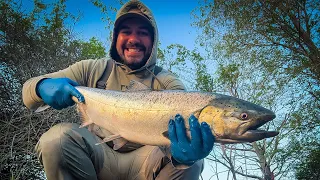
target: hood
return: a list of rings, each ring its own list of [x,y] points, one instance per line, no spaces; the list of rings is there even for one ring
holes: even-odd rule
[[[145,5],[141,2],[137,0],[132,0],[123,5],[117,13],[116,18],[114,25],[112,38],[112,42],[110,50],[110,57],[116,61],[127,73],[134,73],[143,72],[143,75],[144,74],[148,73],[144,71],[151,70],[153,70],[155,66],[157,57],[158,33],[158,31],[156,23],[153,15],[150,9]],[[139,17],[149,21],[153,29],[153,45],[151,54],[146,63],[144,66],[136,70],[132,70],[127,66],[123,64],[119,61],[120,59],[116,49],[117,31],[116,31],[118,27],[121,22],[130,17]]]

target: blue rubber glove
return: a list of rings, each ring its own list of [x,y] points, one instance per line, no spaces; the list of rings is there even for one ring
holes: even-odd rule
[[[197,118],[193,115],[190,116],[189,120],[191,135],[191,140],[187,137],[186,130],[183,117],[178,114],[175,116],[175,120],[170,119],[169,124],[169,136],[171,143],[171,153],[174,160],[181,164],[188,165],[192,165],[196,161],[204,158],[209,155],[212,150],[215,139],[208,124],[206,122],[202,122],[200,127],[200,125]]]
[[[78,84],[70,79],[68,78],[55,78],[51,79],[44,79],[37,83],[36,90],[38,96],[47,104],[56,109],[60,110],[69,106],[73,106],[75,102],[72,100],[72,96],[75,96],[79,101],[80,102],[84,102],[84,99],[83,95],[73,86],[78,86]]]

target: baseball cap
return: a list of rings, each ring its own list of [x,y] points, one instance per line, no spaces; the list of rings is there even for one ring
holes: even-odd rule
[[[150,25],[151,28],[152,26],[152,25],[148,16],[142,13],[140,9],[136,8],[132,8],[134,9],[130,9],[128,12],[121,15],[116,19],[115,25],[114,26],[116,30],[120,24],[125,20],[129,18],[139,18],[143,20]]]

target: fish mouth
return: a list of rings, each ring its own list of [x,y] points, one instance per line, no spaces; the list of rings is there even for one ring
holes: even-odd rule
[[[257,141],[262,139],[267,138],[273,137],[279,134],[279,132],[275,131],[268,131],[256,129],[257,130],[249,130],[242,135],[241,138],[243,140],[248,142],[252,142]]]
[[[268,114],[266,115],[260,117],[260,118],[246,122],[240,125],[238,128],[237,138],[235,139],[242,141],[248,142],[252,142],[256,141],[266,138],[274,137],[280,133],[276,131],[268,131],[257,129],[266,123],[272,120],[276,117],[275,114]]]

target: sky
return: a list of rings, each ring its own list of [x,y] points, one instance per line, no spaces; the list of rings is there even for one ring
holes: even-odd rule
[[[157,23],[159,35],[159,39],[162,46],[166,46],[173,43],[179,43],[184,45],[188,48],[193,48],[196,36],[196,31],[191,26],[191,18],[190,13],[198,4],[197,0],[143,0],[142,2],[146,4],[152,11],[155,17]],[[67,10],[70,10],[70,12],[78,13],[80,10],[82,13],[82,17],[80,22],[76,24],[75,29],[76,32],[79,33],[80,37],[84,39],[89,39],[90,37],[95,36],[99,38],[103,41],[105,41],[108,34],[105,27],[107,24],[100,19],[104,16],[100,12],[98,8],[94,6],[87,0],[69,0],[67,3]],[[115,0],[109,1],[104,0],[105,5],[116,5]],[[111,17],[113,21],[116,17]],[[120,5],[115,6],[120,8]],[[78,4],[75,6],[72,4]]]
[[[151,9],[155,17],[158,28],[159,35],[159,39],[163,48],[173,43],[178,43],[183,45],[189,49],[193,49],[195,46],[196,35],[197,35],[196,29],[191,27],[192,20],[191,17],[191,12],[198,4],[198,0],[140,0]],[[95,7],[89,0],[67,0],[66,5],[67,5],[66,10],[72,14],[77,15],[81,14],[80,20],[74,25],[73,30],[78,38],[85,40],[88,40],[92,37],[96,37],[107,46],[111,43],[107,41],[108,33],[106,27],[106,23],[100,19],[105,15],[100,12],[99,8]],[[208,180],[213,174],[207,161],[202,176],[204,180]],[[115,6],[120,8],[116,0],[102,0],[108,6]],[[33,7],[33,0],[24,0],[23,3],[29,9]],[[44,0],[43,2],[47,4],[49,2],[56,2],[53,0]],[[114,21],[115,16],[110,18]]]

